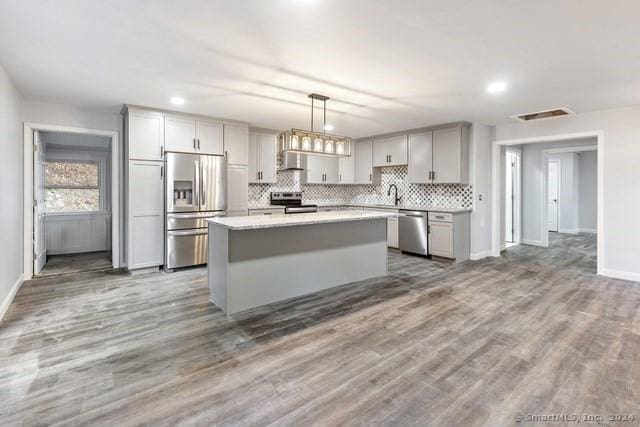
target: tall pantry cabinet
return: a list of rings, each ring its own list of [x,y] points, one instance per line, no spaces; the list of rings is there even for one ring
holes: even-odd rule
[[[125,144],[124,175],[125,210],[124,233],[125,238],[124,257],[129,270],[158,267],[163,264],[164,238],[164,113],[126,107],[123,111]]]

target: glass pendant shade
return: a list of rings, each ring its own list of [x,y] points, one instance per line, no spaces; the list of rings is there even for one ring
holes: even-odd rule
[[[349,138],[342,137],[323,133],[306,131],[297,129],[293,129],[290,131],[283,132],[279,135],[280,149],[284,152],[295,152],[321,155],[339,157],[344,157],[352,155],[350,150],[351,142]]]

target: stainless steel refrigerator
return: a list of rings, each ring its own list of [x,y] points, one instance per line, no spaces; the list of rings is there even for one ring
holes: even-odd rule
[[[207,244],[208,228],[205,219],[211,217],[224,216],[226,208],[226,176],[227,170],[226,159],[222,156],[175,153],[170,153],[165,154],[166,169],[165,186],[166,190],[165,201],[166,206],[165,251],[165,269],[170,270],[177,268],[203,264],[207,263]]]

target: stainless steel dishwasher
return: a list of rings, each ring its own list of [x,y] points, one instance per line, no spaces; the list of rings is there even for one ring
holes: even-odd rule
[[[399,227],[399,249],[403,252],[411,253],[428,256],[428,213],[421,211],[400,210],[398,219]]]

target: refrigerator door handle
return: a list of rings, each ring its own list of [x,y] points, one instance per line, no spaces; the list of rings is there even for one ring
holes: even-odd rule
[[[196,160],[194,163],[194,179],[195,201],[194,205],[199,206],[200,202],[200,184],[199,179],[200,173],[199,162]]]
[[[200,188],[202,195],[202,200],[201,205],[203,209],[206,203],[206,195],[205,197],[206,189],[205,176],[204,172],[204,168],[200,168],[200,182],[201,188]]]

